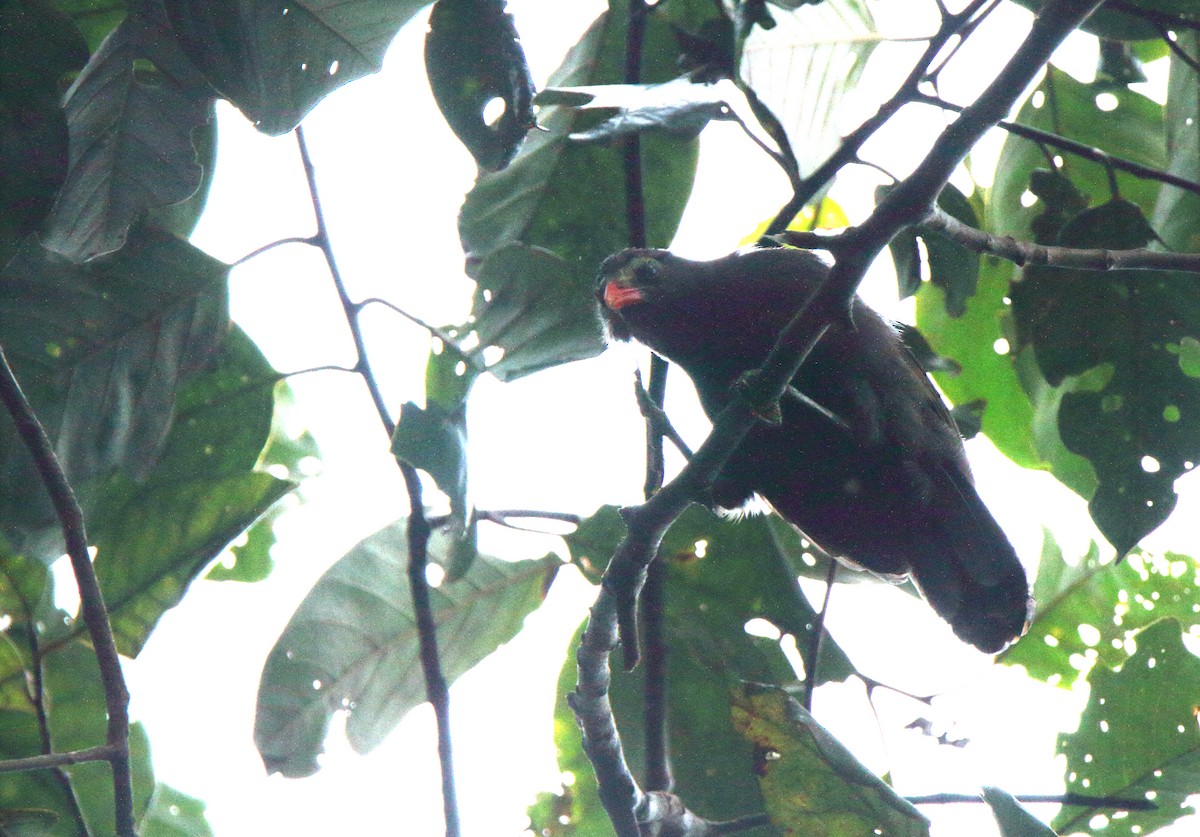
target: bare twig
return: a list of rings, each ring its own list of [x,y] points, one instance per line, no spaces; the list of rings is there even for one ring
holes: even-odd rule
[[[298,243],[313,246],[319,246],[313,237],[307,236],[294,236],[273,241],[259,247],[234,261],[229,267],[237,267],[249,261],[258,256],[278,247],[289,244]]]
[[[1109,808],[1133,811],[1157,810],[1157,805],[1143,798],[1094,797],[1069,793],[1045,795],[1034,794],[1016,795],[1012,797],[1021,803],[1043,804],[1058,804],[1094,808]],[[944,793],[919,796],[906,796],[906,800],[915,805],[981,803],[985,801],[980,795]]]
[[[419,473],[410,465],[398,461],[410,502],[407,534],[409,559],[407,572],[412,598],[427,698],[433,707],[437,726],[444,816],[447,837],[459,837],[461,830],[453,765],[449,692],[441,666],[426,574],[428,542],[431,530],[425,514]],[[301,128],[297,128],[296,135],[316,220],[317,231],[311,239],[324,255],[356,349],[356,361],[351,370],[362,376],[383,428],[390,439],[395,433],[395,423],[387,409],[377,382],[372,372],[358,316],[362,306],[351,300],[334,256],[317,187],[314,167]]]
[[[128,692],[121,668],[106,605],[91,562],[82,511],[45,431],[21,389],[0,345],[0,397],[33,461],[59,519],[72,569],[79,589],[81,614],[90,636],[100,672],[108,718],[104,759],[110,762],[113,782],[115,826],[119,837],[134,837],[135,831],[129,747]],[[34,758],[55,758],[53,754]]]
[[[995,236],[964,223],[935,207],[922,223],[922,227],[936,230],[973,252],[991,254],[1007,260],[1019,266],[1035,265],[1096,271],[1120,270],[1176,270],[1200,272],[1200,253],[1181,253],[1159,252],[1146,249],[1110,250],[1095,248],[1078,248],[1041,245],[1007,236]]]
[[[825,582],[826,587],[821,607],[818,612],[811,631],[808,652],[804,660],[805,666],[805,677],[804,708],[811,712],[813,694],[817,683],[818,663],[822,642],[825,632],[824,625],[839,565],[836,560],[830,559],[829,566]]]
[[[1042,144],[1054,147],[1084,159],[1122,171],[1143,179],[1153,180],[1200,195],[1200,183],[1114,155],[1071,139],[1040,129],[1001,119],[996,126],[1014,135]],[[962,113],[966,108],[937,97],[922,94],[912,101],[944,109],[956,113]]]
[[[63,753],[52,753],[30,757],[0,761],[0,773],[47,769],[96,761],[111,761],[120,754],[120,747],[107,744],[82,750]],[[133,834],[132,830],[122,833]]]

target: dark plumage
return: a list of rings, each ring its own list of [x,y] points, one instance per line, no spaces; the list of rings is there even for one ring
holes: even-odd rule
[[[1025,573],[1009,542],[976,493],[960,436],[943,402],[889,323],[856,298],[853,306],[854,330],[835,324],[819,342],[792,382],[795,389],[835,416],[831,418],[795,396],[782,399],[782,425],[756,424],[733,454],[711,487],[715,504],[736,509],[757,493],[825,550],[857,566],[892,577],[910,574],[936,612],[950,624],[958,637],[985,652],[996,653],[1021,634],[1028,619],[1029,597]],[[706,413],[713,419],[727,403],[738,376],[761,365],[777,337],[829,269],[812,253],[794,249],[763,249],[706,262],[688,261],[663,250],[625,250],[604,261],[597,294],[610,334],[618,340],[635,339],[682,367],[692,378]]]

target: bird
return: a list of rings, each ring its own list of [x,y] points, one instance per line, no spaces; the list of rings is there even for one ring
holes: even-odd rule
[[[910,577],[925,599],[961,640],[988,654],[1001,651],[1026,631],[1032,606],[1025,570],[1007,537],[977,493],[960,434],[939,392],[902,342],[898,328],[854,296],[849,323],[834,322],[801,365],[780,403],[781,422],[757,421],[718,471],[704,499],[719,509],[738,510],[757,494],[808,538],[844,564],[896,581]],[[693,261],[660,249],[627,249],[608,257],[601,265],[596,293],[602,321],[611,341],[635,340],[688,372],[705,412],[713,421],[735,395],[735,385],[742,374],[760,367],[786,325],[827,276],[829,267],[812,251],[786,247],[744,250],[710,261]]]

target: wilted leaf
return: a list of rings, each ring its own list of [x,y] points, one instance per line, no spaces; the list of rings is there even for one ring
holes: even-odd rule
[[[613,140],[620,137],[657,129],[684,138],[694,138],[711,120],[733,119],[730,103],[744,97],[729,80],[712,83],[697,83],[685,76],[665,83],[653,85],[613,85],[549,88],[537,96],[539,105],[566,105],[582,110],[617,111],[595,127],[569,135],[571,140],[580,142]]]
[[[837,835],[841,837],[875,837],[881,833],[894,837],[916,837],[929,834],[928,821],[920,812],[862,765],[785,690],[751,683],[733,692],[733,721],[754,748],[755,770],[772,822],[785,833]]]
[[[260,684],[254,738],[268,771],[291,776],[311,775],[319,768],[317,760],[333,712],[347,711],[346,734],[355,751],[366,753],[379,744],[409,710],[426,700],[411,596],[406,574],[407,556],[405,521],[397,522],[367,537],[340,559],[316,584],[291,619],[266,662]],[[450,683],[516,634],[526,615],[539,605],[559,565],[556,559],[506,562],[480,556],[463,578],[430,590],[434,621],[438,625],[442,670]],[[431,541],[431,558],[438,545]]]

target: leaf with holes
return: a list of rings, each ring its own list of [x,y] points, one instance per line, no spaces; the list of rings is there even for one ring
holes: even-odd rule
[[[1099,483],[1088,504],[1097,526],[1122,555],[1167,518],[1175,504],[1174,482],[1200,458],[1200,380],[1187,361],[1187,346],[1200,335],[1200,288],[1191,275],[1176,272],[1113,270],[1102,273],[1056,268],[1026,268],[1024,279],[1012,287],[1012,311],[1021,344],[1032,346],[1042,375],[1052,387],[1090,372],[1092,385],[1063,394],[1056,418],[1064,446],[1091,461]],[[1081,212],[1059,233],[1058,244],[1071,247],[1126,249],[1145,247],[1155,234],[1135,204],[1119,199]]]
[[[347,711],[346,736],[356,751],[365,753],[376,747],[410,710],[426,700],[413,605],[406,575],[407,555],[406,521],[398,521],[365,538],[324,574],[298,608],[267,659],[260,682],[254,738],[267,770],[290,776],[312,775],[319,767],[317,760],[333,713]],[[510,562],[479,556],[465,577],[429,590],[445,678],[451,683],[519,631],[525,616],[539,605],[560,564],[555,558]],[[429,544],[434,558],[440,545],[436,538]]]
[[[1135,636],[1136,650],[1117,671],[1100,665],[1089,674],[1090,695],[1076,732],[1059,737],[1058,749],[1066,758],[1066,790],[1070,793],[1152,800],[1158,807],[1154,810],[1124,812],[1119,824],[1124,833],[1148,833],[1173,822],[1195,809],[1186,800],[1200,785],[1200,736],[1195,707],[1200,705],[1200,662],[1182,644],[1179,622],[1163,618]],[[1057,832],[1069,834],[1086,829],[1096,810],[1064,806],[1052,824]]]
[[[504,168],[516,153],[525,134],[534,127],[533,84],[516,28],[511,15],[504,12],[505,0],[439,0],[431,12],[425,46],[425,63],[431,91],[446,121],[483,169],[494,171]],[[493,101],[503,103],[503,110],[493,119],[487,111]]]
[[[786,833],[807,834],[868,835],[884,833],[892,837],[928,837],[929,821],[915,808],[859,762],[784,689],[747,683],[733,693],[733,722],[753,747],[755,771],[773,824]]]
[[[183,48],[216,89],[242,111],[261,131],[275,136],[291,130],[324,97],[346,83],[381,69],[384,53],[398,30],[430,0],[352,0],[336,3],[325,0],[300,0],[284,3],[266,3],[255,0],[182,0],[166,4],[172,27]]]

